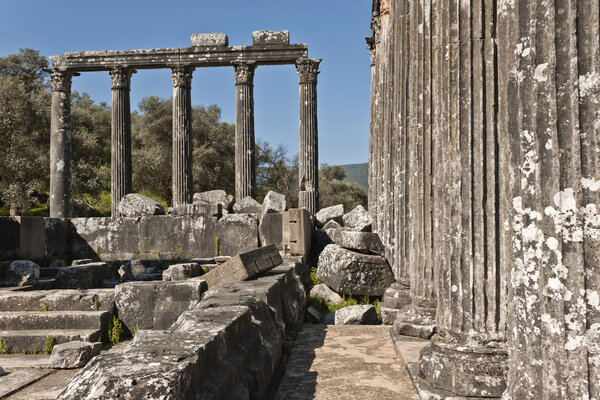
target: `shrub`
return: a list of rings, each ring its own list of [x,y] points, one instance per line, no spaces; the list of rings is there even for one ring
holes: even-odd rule
[[[52,353],[55,343],[55,341],[54,337],[50,336],[49,335],[46,339],[45,346],[45,353],[49,355],[50,354]]]

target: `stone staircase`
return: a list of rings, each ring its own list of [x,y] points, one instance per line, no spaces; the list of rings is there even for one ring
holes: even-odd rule
[[[100,341],[113,314],[114,304],[114,289],[66,290],[42,290],[22,291],[3,288],[0,292],[0,337],[3,346],[8,346],[8,352],[44,352],[48,338],[52,338],[55,344],[77,340],[92,341]]]

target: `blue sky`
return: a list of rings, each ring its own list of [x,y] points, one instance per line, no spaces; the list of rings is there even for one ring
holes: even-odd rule
[[[369,33],[371,0],[339,0],[267,1],[263,0],[207,1],[142,1],[4,0],[0,13],[0,56],[18,52],[19,48],[28,47],[40,50],[43,55],[48,56],[71,51],[140,49],[170,47],[189,47],[191,33],[222,32],[228,34],[230,45],[250,45],[252,30],[289,30],[291,43],[307,43],[310,58],[322,58],[318,87],[319,133],[319,161],[331,164],[365,163],[368,159],[370,62],[364,39]],[[290,155],[298,153],[298,79],[294,66],[258,67],[255,78],[255,127],[257,138],[275,144],[284,143]],[[235,122],[235,92],[233,68],[196,68],[192,85],[192,104],[217,104],[223,109],[223,121]],[[131,92],[132,109],[136,109],[139,99],[154,94],[166,98],[173,95],[169,69],[139,71],[133,76]],[[110,102],[110,81],[107,72],[92,72],[73,78],[73,90],[89,93],[96,102]]]

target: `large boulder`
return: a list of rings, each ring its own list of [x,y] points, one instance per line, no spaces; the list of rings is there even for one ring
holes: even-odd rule
[[[237,201],[233,206],[233,213],[262,213],[262,208],[261,204],[251,197],[247,196]]]
[[[75,266],[65,267],[59,268],[55,280],[55,287],[62,289],[89,289],[101,287],[105,272],[108,267],[107,263],[103,262],[96,262]]]
[[[351,211],[343,216],[343,222],[345,227],[349,227],[353,230],[365,232],[370,232],[372,227],[373,222],[372,218],[366,209],[362,205],[358,205]]]
[[[231,207],[233,203],[233,196],[228,194],[223,190],[212,190],[210,191],[201,192],[193,194],[193,202],[205,202],[205,203],[221,205],[223,212],[227,211],[231,211]]]
[[[204,271],[201,265],[194,262],[184,263],[170,265],[166,270],[162,272],[162,280],[167,281],[179,281],[184,280],[204,274]]]
[[[334,291],[330,289],[327,285],[323,284],[318,284],[313,287],[310,292],[309,296],[312,298],[318,297],[330,303],[334,303],[335,304],[339,303],[343,301],[342,297]]]
[[[168,209],[168,214],[172,215],[185,216],[190,216],[197,217],[204,216],[208,218],[213,217],[220,217],[222,214],[222,205],[205,202],[197,201],[192,204],[181,204]]]
[[[316,219],[318,226],[323,226],[329,222],[330,220],[334,220],[340,224],[343,222],[344,210],[344,206],[345,205],[341,204],[336,205],[324,208],[318,211],[316,215]]]
[[[359,295],[382,296],[387,288],[395,281],[393,274],[385,258],[381,256],[359,253],[343,248],[338,245],[333,244],[325,247],[324,251],[319,256],[317,272],[317,277],[321,280],[336,292],[346,294]]]
[[[5,282],[7,286],[30,286],[38,284],[40,275],[40,267],[34,262],[26,260],[16,260],[11,263],[5,273]]]
[[[262,213],[280,213],[286,210],[286,202],[285,195],[273,191],[269,191],[263,200],[262,209]]]
[[[372,325],[377,323],[377,315],[375,307],[372,305],[356,305],[338,309],[340,310],[335,311],[335,325]]]
[[[161,204],[156,201],[142,195],[135,193],[131,193],[122,198],[118,205],[118,212],[121,217],[139,217],[155,215],[164,215],[165,211]]]
[[[56,369],[64,369],[81,368],[85,366],[92,358],[100,353],[102,342],[93,342],[74,341],[54,346],[49,362],[51,368]]]
[[[342,226],[336,220],[332,219],[333,220],[329,220],[326,224],[323,225],[321,229],[325,230],[325,231],[329,229],[335,229],[342,228]]]
[[[373,253],[382,256],[384,256],[385,249],[377,233],[369,232],[360,232],[356,231],[340,230],[335,237],[335,243],[344,248],[354,250],[365,253]]]
[[[85,201],[76,199],[73,199],[71,203],[71,218],[82,217],[105,217],[102,213]]]

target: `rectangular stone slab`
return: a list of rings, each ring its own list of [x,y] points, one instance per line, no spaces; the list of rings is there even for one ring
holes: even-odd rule
[[[191,34],[191,41],[192,47],[211,46],[228,46],[229,42],[228,41],[228,36],[223,33],[201,33],[197,34]]]
[[[272,244],[244,253],[240,254],[234,257],[203,275],[201,279],[205,280],[210,288],[221,285],[225,283],[246,280],[253,277],[270,270],[284,262],[276,246]]]
[[[252,39],[253,45],[262,45],[289,44],[289,31],[286,30],[277,32],[275,31],[270,31],[263,30],[252,32]]]

